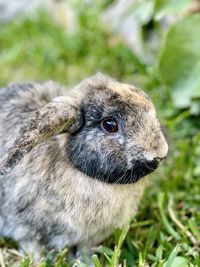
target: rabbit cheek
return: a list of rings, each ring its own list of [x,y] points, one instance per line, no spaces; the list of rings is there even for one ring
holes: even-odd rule
[[[95,140],[87,139],[88,131],[83,131],[74,136],[73,135],[69,141],[67,149],[67,156],[77,169],[82,172],[88,176],[99,180],[103,182],[114,184],[125,184],[134,183],[144,176],[145,176],[158,166],[156,162],[148,162],[142,158],[140,159],[134,159],[130,152],[131,157],[127,161],[127,151],[124,151],[124,147],[119,140],[115,141],[104,137],[98,137],[98,131],[93,135]]]
[[[90,177],[94,178],[107,183],[118,183],[125,172],[127,168],[127,165],[125,157],[123,154],[123,150],[122,146],[119,142],[115,142],[110,140],[109,141],[104,138],[102,139],[100,138],[94,141],[96,142],[90,141],[92,140],[87,141],[87,137],[83,133],[76,137],[72,137],[68,144],[67,152],[67,156],[75,166],[79,170]]]

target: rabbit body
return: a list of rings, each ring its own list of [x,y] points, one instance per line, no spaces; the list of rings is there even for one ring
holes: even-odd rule
[[[97,94],[97,90],[101,91],[95,103],[95,107],[91,106],[90,116],[96,114],[94,109],[102,103],[107,107],[107,113],[110,108],[105,99],[106,95],[103,88],[98,89],[101,79],[105,82],[103,86],[109,82],[111,87],[115,82],[110,80],[107,76],[98,76],[90,82],[76,88],[72,89],[74,100],[79,105],[85,105],[84,117],[81,130],[72,133],[67,131],[54,136],[36,146],[20,160],[13,170],[0,178],[0,235],[13,238],[18,241],[25,252],[39,258],[43,248],[51,248],[60,249],[66,245],[70,247],[76,245],[90,247],[99,243],[117,227],[121,227],[129,221],[136,211],[146,183],[144,179],[119,183],[117,175],[116,183],[112,181],[99,178],[101,175],[98,170],[93,176],[94,168],[101,168],[101,162],[95,163],[93,158],[93,165],[87,162],[92,155],[100,160],[105,161],[102,165],[102,169],[106,169],[106,176],[110,169],[109,158],[113,165],[118,159],[119,150],[114,151],[106,159],[107,148],[101,149],[107,143],[102,143],[107,138],[113,143],[114,135],[106,133],[87,122],[87,110]],[[68,95],[68,91],[52,82],[42,84],[32,83],[24,83],[11,85],[0,91],[0,157],[3,156],[18,136],[20,129],[33,113],[55,99],[59,99]],[[146,137],[151,133],[153,137],[149,138],[150,146],[155,140],[154,150],[160,151],[158,157],[165,157],[167,152],[166,142],[156,121],[150,132],[146,133]],[[139,104],[143,99],[149,103],[149,109],[154,109],[150,101],[142,94],[136,90],[135,95]],[[120,99],[125,97],[122,92],[117,89],[121,84],[116,82],[117,86],[113,89],[115,95],[121,94]],[[123,139],[115,133],[118,140],[119,146],[124,146]],[[141,149],[131,156],[140,158]],[[93,135],[88,134],[89,129],[99,141],[93,142]],[[128,154],[132,151],[127,141],[126,150]],[[146,127],[145,123],[139,123],[138,127]],[[157,128],[155,136],[152,132],[153,127]],[[142,139],[134,140],[139,146]],[[132,138],[129,131],[125,138]],[[114,144],[108,143],[108,150]],[[112,162],[112,154],[117,159]],[[75,137],[82,133],[81,138]],[[114,175],[110,170],[112,180]],[[83,96],[89,94],[85,100]],[[113,102],[111,96],[109,103]],[[87,168],[82,167],[83,162]],[[81,147],[80,142],[85,142]],[[137,133],[141,130],[137,127]],[[118,149],[116,142],[114,146]],[[150,158],[149,154],[145,156]]]

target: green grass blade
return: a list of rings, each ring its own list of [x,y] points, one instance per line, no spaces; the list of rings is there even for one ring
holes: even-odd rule
[[[168,233],[172,236],[177,240],[180,240],[180,236],[173,228],[169,222],[165,214],[164,209],[164,194],[163,192],[158,195],[158,205],[160,213],[161,219]]]
[[[122,230],[121,234],[119,238],[117,246],[115,248],[114,253],[112,257],[110,267],[114,267],[118,266],[120,254],[121,248],[122,245],[129,230],[130,226],[128,225],[126,225]]]
[[[97,255],[93,255],[92,258],[93,262],[95,267],[103,267],[100,262]]]

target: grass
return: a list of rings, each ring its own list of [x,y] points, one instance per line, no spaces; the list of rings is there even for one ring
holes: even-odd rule
[[[151,97],[158,110],[159,115],[167,130],[170,148],[168,159],[156,172],[148,177],[151,182],[145,193],[137,215],[128,226],[121,230],[117,230],[99,247],[94,251],[93,260],[95,267],[136,267],[169,267],[200,266],[200,143],[200,134],[198,128],[199,118],[191,117],[187,111],[181,112],[175,109],[170,99],[169,89],[163,86],[154,68],[146,64],[136,57],[126,46],[119,37],[113,36],[99,26],[96,9],[84,10],[80,8],[79,13],[79,28],[75,35],[69,35],[63,27],[54,24],[46,14],[40,11],[36,17],[23,20],[19,20],[0,27],[0,85],[4,87],[7,83],[25,80],[43,80],[52,79],[62,83],[72,85],[97,71],[101,71],[126,82],[131,82],[144,89]],[[12,266],[29,267],[33,266],[31,259],[23,257],[17,249],[16,245],[13,241],[0,239],[0,266]],[[66,262],[67,248],[57,254],[49,253],[40,267],[66,267],[71,265]],[[84,266],[82,263],[76,266]]]

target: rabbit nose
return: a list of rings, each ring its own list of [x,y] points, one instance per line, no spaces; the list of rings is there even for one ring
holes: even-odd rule
[[[162,146],[158,154],[157,158],[162,160],[166,158],[168,153],[168,145],[165,139],[164,138]]]
[[[159,164],[163,162],[167,157],[167,156],[163,157],[156,157],[152,160],[155,161]]]
[[[144,158],[148,161],[157,161],[159,163],[161,162],[167,157],[168,147],[167,147],[158,153],[155,152],[151,153],[145,152],[147,153],[143,153]]]

